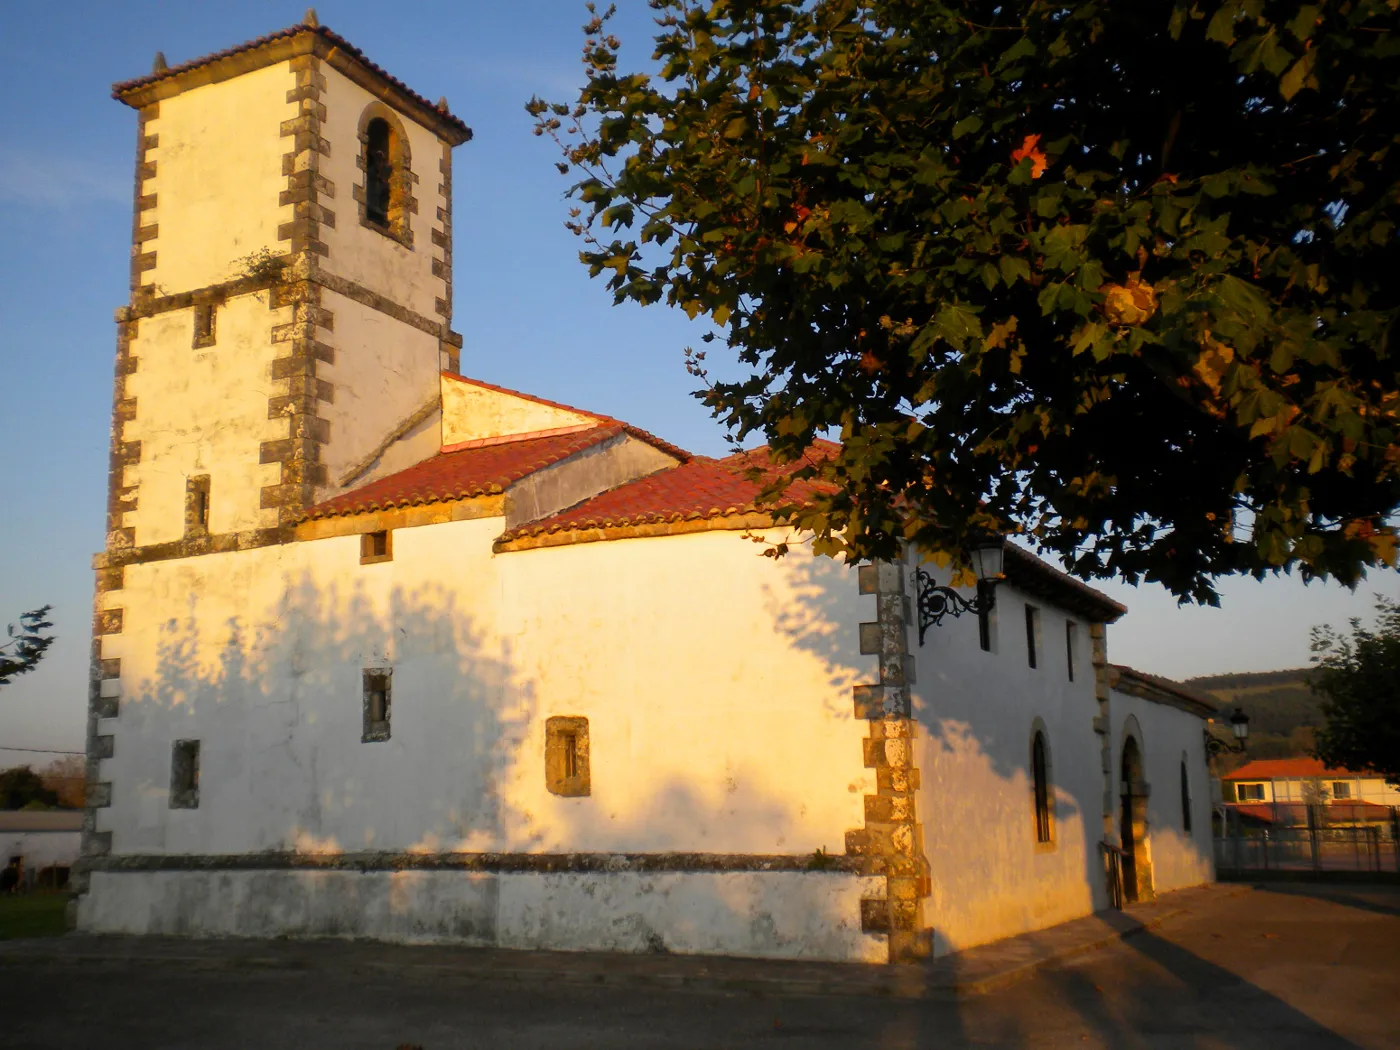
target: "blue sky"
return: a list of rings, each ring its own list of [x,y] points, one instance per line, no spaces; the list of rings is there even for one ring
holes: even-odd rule
[[[146,73],[158,49],[172,65],[300,21],[304,7],[294,3],[71,2],[9,5],[0,34],[0,77],[11,103],[0,116],[0,387],[0,622],[13,622],[24,609],[52,602],[60,640],[39,670],[0,691],[0,747],[82,748],[92,585],[90,559],[103,540],[115,307],[126,302],[135,113],[109,98],[110,83]],[[455,326],[465,337],[461,368],[468,375],[624,418],[699,453],[724,454],[722,431],[690,395],[694,383],[683,367],[683,347],[697,342],[701,329],[667,308],[612,307],[610,294],[576,262],[577,241],[562,228],[567,208],[552,145],[533,136],[524,105],[532,94],[567,102],[580,79],[582,0],[387,4],[356,1],[318,4],[320,19],[429,99],[444,95],[475,131],[475,139],[457,150],[455,172]],[[1180,608],[1161,588],[1100,585],[1132,610],[1110,633],[1110,658],[1171,677],[1305,665],[1310,625],[1371,614],[1373,591],[1400,597],[1396,572],[1385,570],[1353,592],[1292,579],[1227,581],[1222,609]],[[645,0],[620,0],[615,29],[629,52],[645,58],[652,25]],[[46,756],[0,750],[0,766]]]

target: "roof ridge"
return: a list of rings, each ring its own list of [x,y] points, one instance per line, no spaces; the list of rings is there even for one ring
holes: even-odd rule
[[[368,58],[365,52],[324,25],[299,22],[290,26],[226,48],[220,49],[142,76],[114,83],[111,90],[112,97],[120,100],[130,92],[172,78],[201,67],[304,32],[319,36],[375,74],[402,91],[415,103],[440,116],[469,140],[472,135],[471,129],[458,117],[414,91],[408,85]]]

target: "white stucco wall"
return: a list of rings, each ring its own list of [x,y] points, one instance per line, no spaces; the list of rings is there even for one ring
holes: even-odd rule
[[[222,82],[197,87],[160,101],[159,117],[147,124],[146,132],[158,135],[158,146],[147,151],[147,160],[156,162],[156,176],[145,181],[141,192],[158,195],[155,209],[142,213],[142,224],[158,223],[158,237],[142,249],[157,251],[157,267],[143,275],[143,282],[155,283],[159,295],[190,291],[239,276],[245,266],[239,261],[264,248],[279,255],[278,225],[294,218],[292,205],[279,206],[279,192],[287,187],[281,159],[290,149],[290,139],[281,136],[281,123],[297,116],[297,104],[285,99],[296,80],[284,61]]]
[[[267,291],[232,298],[216,308],[215,345],[193,349],[193,309],[174,310],[141,319],[129,348],[138,365],[126,380],[126,395],[136,400],[135,416],[124,425],[124,440],[141,442],[141,461],[126,468],[125,483],[139,486],[137,509],[126,514],[125,525],[135,527],[138,546],[181,539],[185,526],[186,478],[208,473],[211,487],[209,511],[211,532],[224,533],[276,525],[276,511],[261,509],[261,487],[279,482],[279,465],[259,463],[260,442],[288,437],[286,419],[268,419],[268,396],[285,391],[286,384],[271,379],[271,360],[287,347],[270,341],[271,327],[291,319],[291,309],[269,309]]]
[[[1200,717],[1173,707],[1114,690],[1111,695],[1110,706],[1113,745],[1114,799],[1116,807],[1121,807],[1121,773],[1124,742],[1130,733],[1136,737],[1143,757],[1143,771],[1150,790],[1148,801],[1148,840],[1155,892],[1160,893],[1214,881],[1210,783],[1204,747],[1204,722]],[[1186,763],[1191,799],[1191,831],[1185,830],[1181,786],[1181,766]],[[1114,829],[1118,829],[1122,808],[1114,808]]]
[[[334,364],[318,363],[317,377],[334,385],[334,401],[318,405],[318,415],[330,421],[330,442],[322,449],[322,459],[327,465],[331,490],[348,469],[361,463],[397,427],[439,392],[438,338],[381,312],[328,290],[322,290],[322,307],[334,315],[334,332],[326,337],[336,350]],[[413,446],[429,455],[437,451],[420,441]]]
[[[854,573],[803,551],[776,563],[736,533],[708,533],[491,555],[501,519],[481,519],[395,531],[393,562],[360,566],[357,536],[127,567],[124,588],[106,597],[126,610],[122,633],[104,637],[102,656],[122,659],[120,716],[100,728],[115,735],[115,757],[103,762],[102,778],[115,784],[113,805],[99,812],[99,830],[114,830],[117,853],[231,853],[269,849],[692,851],[777,853],[841,852],[845,831],[863,823],[862,797],[874,784],[862,764],[862,728],[851,715],[850,688],[874,661],[856,654]],[[564,799],[546,792],[543,768],[543,719],[558,713],[590,718],[593,795]],[[361,671],[380,664],[393,667],[392,739],[362,744]],[[200,809],[168,809],[170,747],[177,738],[202,740]]]
[[[377,872],[224,872],[96,873],[78,917],[82,928],[92,932],[208,936],[366,937],[409,943],[449,942],[526,949],[717,953],[779,958],[813,958],[863,962],[884,961],[884,940],[861,932],[859,900],[883,880],[832,872],[809,873],[501,874],[429,871]]]
[[[921,732],[917,750],[921,781],[917,805],[934,888],[924,912],[934,931],[937,955],[1076,918],[1108,905],[1098,845],[1102,826],[1101,740],[1091,723],[1097,713],[1087,623],[1003,583],[997,586],[991,653],[980,649],[977,618],[969,614],[930,628],[920,649],[915,624],[908,643],[916,657],[915,712]],[[1053,795],[1053,842],[1048,846],[1036,843],[1030,749],[1036,719],[1043,721],[1048,744]],[[1024,613],[1027,601],[1041,610],[1037,668],[1028,667]],[[1065,620],[1078,623],[1074,681],[1069,681],[1065,648]],[[948,573],[926,565],[939,582],[947,583]]]
[[[78,858],[80,851],[80,833],[76,831],[0,831],[0,866],[8,864],[11,858],[18,856],[22,858],[24,873],[23,878],[27,883],[36,878],[40,869],[53,865],[71,867]]]
[[[597,418],[476,384],[468,380],[444,374],[442,378],[442,444],[447,447],[458,443],[567,427],[597,425]]]
[[[330,254],[318,264],[333,273],[367,287],[425,318],[436,320],[435,301],[445,296],[446,283],[432,274],[432,259],[442,253],[432,245],[431,229],[442,226],[436,215],[446,202],[440,191],[442,144],[435,134],[402,113],[398,116],[409,139],[411,168],[415,177],[412,192],[418,203],[418,211],[407,218],[413,233],[413,247],[406,247],[384,234],[361,223],[352,187],[365,181],[357,162],[362,147],[357,134],[364,109],[378,99],[326,63],[320,65],[327,82],[321,100],[327,110],[321,133],[330,145],[330,155],[318,158],[320,174],[331,181],[335,196],[325,204],[337,214],[334,228],[322,227],[321,237]],[[434,346],[434,369],[438,360]]]

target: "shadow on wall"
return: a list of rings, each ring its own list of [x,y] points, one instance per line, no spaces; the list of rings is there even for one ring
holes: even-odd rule
[[[672,849],[704,852],[707,844],[694,831],[733,818],[727,786],[677,777],[650,785],[631,812],[608,813],[593,799],[573,799],[544,816],[511,799],[522,776],[543,782],[542,704],[530,677],[514,664],[509,640],[496,642],[441,584],[373,593],[361,583],[320,585],[308,574],[243,600],[236,614],[215,623],[204,610],[212,603],[191,580],[181,613],[154,631],[157,660],[152,676],[129,683],[121,704],[113,778],[118,780],[116,854],[256,855],[260,853],[341,854],[549,852],[560,843],[587,841],[605,826],[614,840],[673,841]],[[533,872],[524,877],[458,870],[292,872],[254,864],[240,871],[159,871],[146,881],[110,874],[85,908],[91,928],[196,935],[367,935],[407,940],[458,939],[523,947],[712,951],[803,957],[879,958],[884,946],[860,930],[860,899],[868,881],[814,856],[811,872],[717,872]],[[199,800],[195,809],[168,809],[173,744],[180,740],[200,740]],[[388,739],[365,741],[364,668],[392,668]],[[797,790],[750,800],[742,812],[782,843],[782,832],[806,801]],[[578,920],[591,913],[601,917],[602,931]],[[656,812],[674,826],[658,837]],[[792,853],[809,853],[815,844],[792,843]]]
[[[510,778],[536,705],[532,688],[512,669],[508,644],[492,647],[450,590],[435,583],[372,597],[362,584],[319,586],[308,574],[285,584],[263,623],[250,627],[242,614],[211,625],[198,592],[191,591],[184,614],[159,626],[156,675],[126,688],[118,724],[117,775],[139,781],[143,807],[166,806],[173,740],[200,740],[200,818],[184,820],[178,809],[121,837],[120,852],[160,851],[226,853],[293,849],[308,852],[387,849],[471,849],[474,841],[500,842],[510,832],[514,848],[530,848],[529,815],[511,811],[497,787]],[[392,667],[389,739],[366,742],[364,669]],[[166,826],[162,840],[151,825]]]
[[[1040,679],[1005,665],[1011,654],[978,652],[975,631],[949,628],[931,635],[925,648],[915,648],[918,682],[913,701],[922,739],[918,747],[921,782],[917,813],[930,866],[932,896],[925,900],[924,919],[934,930],[937,955],[1065,921],[1109,906],[1104,858],[1099,846],[1103,825],[1103,739],[1092,727],[1099,710],[1090,681],[1054,683],[1044,667]],[[775,629],[823,661],[831,691],[822,701],[835,720],[852,720],[851,685],[878,682],[878,657],[857,655],[857,621],[877,616],[873,596],[851,601],[857,584],[854,569],[827,558],[802,559],[789,555],[797,582],[788,591],[796,601],[769,600]],[[1053,833],[1051,844],[1038,844],[1030,745],[1037,725],[1046,733]],[[1148,832],[1149,848],[1153,838],[1209,870],[1210,859],[1197,842],[1164,826]],[[1114,791],[1112,818],[1117,828],[1121,801]]]

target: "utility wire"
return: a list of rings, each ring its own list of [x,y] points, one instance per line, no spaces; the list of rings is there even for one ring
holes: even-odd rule
[[[70,751],[54,749],[43,749],[23,747],[0,746],[0,751],[12,751],[29,752],[50,754],[73,755],[85,755],[86,751]]]

